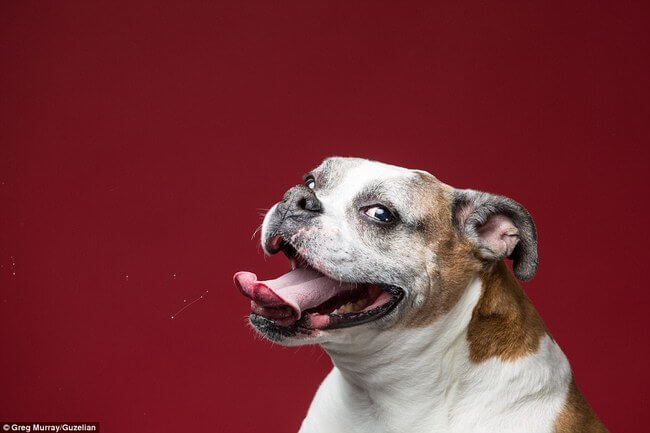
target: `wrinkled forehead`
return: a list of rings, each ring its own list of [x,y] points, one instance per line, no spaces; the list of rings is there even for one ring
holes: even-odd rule
[[[434,193],[440,183],[431,174],[418,170],[414,170],[359,158],[332,157],[327,159],[318,167],[310,172],[316,179],[319,196],[335,196],[337,201],[371,200],[375,199],[387,201],[391,204],[402,207],[407,207]]]
[[[418,171],[374,161],[358,158],[332,157],[325,160],[315,169],[311,173],[317,178],[319,190],[325,190],[354,189],[355,185],[358,188],[372,184],[381,184],[403,188],[407,188],[419,180]]]

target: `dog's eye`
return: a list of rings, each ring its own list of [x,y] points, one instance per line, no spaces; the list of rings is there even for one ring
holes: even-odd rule
[[[304,183],[306,187],[313,190],[315,188],[316,182],[315,184],[315,179],[312,175],[306,177]]]
[[[395,216],[385,207],[380,205],[375,205],[364,209],[364,213],[369,217],[375,220],[386,223],[392,222],[395,220]]]

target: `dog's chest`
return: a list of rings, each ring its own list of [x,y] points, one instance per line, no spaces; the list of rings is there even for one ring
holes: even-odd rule
[[[569,366],[565,356],[550,337],[545,337],[541,343],[539,351],[533,355],[513,362],[504,363],[496,358],[479,364],[455,361],[456,367],[463,370],[463,381],[454,381],[448,377],[415,373],[422,379],[402,382],[398,381],[383,389],[366,389],[349,383],[336,368],[331,372],[318,390],[300,433],[323,432],[394,433],[432,433],[436,432],[455,433],[519,433],[523,431],[531,433],[550,433],[566,398],[571,375]]]

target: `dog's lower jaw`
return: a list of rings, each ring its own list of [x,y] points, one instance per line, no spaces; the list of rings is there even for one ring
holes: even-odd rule
[[[374,333],[370,328],[355,337],[367,343],[363,345],[334,342],[322,344],[335,366],[318,390],[301,428],[300,433],[325,432],[422,432],[495,433],[520,432],[523,424],[526,432],[553,432],[553,424],[564,403],[571,380],[571,371],[566,358],[554,341],[546,335],[541,338],[537,353],[507,363],[495,357],[480,363],[471,363],[467,333],[474,310],[482,293],[482,280],[477,277],[471,282],[454,308],[444,317],[426,328],[398,329]],[[536,398],[521,402],[521,396],[536,394]]]

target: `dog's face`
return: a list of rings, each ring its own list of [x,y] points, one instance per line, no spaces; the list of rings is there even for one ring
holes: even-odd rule
[[[505,256],[515,256],[515,269],[525,267],[519,277],[529,278],[537,260],[525,251],[534,241],[534,226],[525,210],[509,199],[468,190],[457,190],[439,181],[428,173],[361,159],[360,158],[327,158],[318,168],[305,175],[303,183],[290,189],[267,213],[262,226],[262,244],[267,255],[283,251],[291,261],[292,271],[276,280],[258,281],[254,274],[242,272],[235,275],[236,284],[252,301],[251,323],[264,336],[287,345],[332,341],[361,330],[381,331],[396,326],[417,327],[433,323],[453,307],[470,281],[482,268]]]

